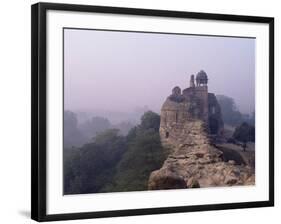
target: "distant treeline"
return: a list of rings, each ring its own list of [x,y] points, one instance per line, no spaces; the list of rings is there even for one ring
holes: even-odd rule
[[[168,154],[168,149],[164,149],[161,144],[159,134],[160,116],[154,112],[148,111],[142,116],[140,124],[130,129],[127,135],[121,135],[119,130],[115,128],[106,130],[102,132],[98,132],[91,142],[86,144],[79,148],[71,147],[64,147],[64,194],[78,194],[89,193],[146,190],[149,176],[152,171],[159,169],[162,165]],[[102,124],[108,124],[105,120]]]
[[[93,116],[92,118],[86,120],[82,123],[78,122],[77,116],[74,112],[70,111],[64,111],[64,147],[77,147],[81,146],[86,143],[91,142],[96,135],[108,129],[118,129],[121,135],[127,135],[130,129],[135,125],[127,121],[120,122],[115,125],[111,124],[107,118],[97,116]]]
[[[254,110],[251,114],[244,114],[239,111],[233,98],[227,96],[221,95],[216,95],[218,101],[220,105],[223,119],[224,123],[232,126],[236,127],[240,125],[244,122],[245,122],[253,126],[255,126],[255,114]]]

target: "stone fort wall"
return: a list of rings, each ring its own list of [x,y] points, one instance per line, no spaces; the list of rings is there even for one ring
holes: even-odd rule
[[[191,78],[191,87],[184,89],[181,94],[181,90],[179,87],[175,87],[172,91],[172,94],[167,98],[162,107],[161,111],[160,134],[161,140],[163,144],[173,146],[187,142],[190,136],[190,132],[193,128],[189,126],[197,120],[198,120],[203,122],[203,126],[205,126],[206,132],[212,135],[223,135],[223,124],[220,107],[216,99],[215,94],[211,93],[208,93],[208,89],[207,85],[195,86]]]

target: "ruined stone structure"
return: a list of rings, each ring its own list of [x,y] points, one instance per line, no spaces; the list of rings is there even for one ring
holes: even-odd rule
[[[196,76],[196,86],[194,82],[194,75],[191,76],[190,83],[190,87],[182,90],[178,87],[173,88],[172,93],[166,100],[163,105],[161,111],[160,134],[162,145],[170,148],[170,154],[160,169],[152,172],[149,179],[148,185],[148,189],[165,189],[186,188],[239,185],[250,185],[255,183],[255,176],[253,168],[232,159],[225,160],[224,154],[214,144],[214,137],[223,135],[223,124],[220,107],[214,94],[208,92],[208,79],[207,75],[204,71],[200,71]]]
[[[163,105],[161,111],[161,116],[160,133],[161,139],[163,144],[178,145],[180,142],[181,144],[188,134],[188,126],[190,122],[196,120],[203,120],[206,126],[206,130],[210,135],[217,136],[221,136],[223,133],[223,124],[220,107],[217,101],[216,96],[212,93],[208,93],[208,85],[207,87],[208,79],[207,74],[201,70],[196,77],[196,87],[194,81],[194,75],[191,76],[190,83],[190,87],[185,89],[184,89],[181,94],[181,90],[178,86],[173,88],[172,93],[166,100]]]

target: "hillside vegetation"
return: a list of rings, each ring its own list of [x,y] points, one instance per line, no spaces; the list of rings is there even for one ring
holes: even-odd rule
[[[151,172],[160,168],[167,157],[168,150],[162,147],[159,134],[160,116],[152,111],[144,113],[141,119],[141,124],[131,129],[126,136],[121,136],[118,129],[109,129],[97,134],[91,143],[86,144],[79,148],[64,148],[64,194],[78,194],[89,193],[146,190],[149,177]]]

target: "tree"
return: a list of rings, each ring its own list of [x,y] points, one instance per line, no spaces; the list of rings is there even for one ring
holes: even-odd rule
[[[127,136],[128,145],[128,149],[124,154],[117,167],[117,171],[112,184],[106,186],[102,191],[106,192],[121,191],[126,191],[147,190],[147,186],[149,177],[151,172],[161,167],[163,163],[167,156],[167,151],[162,147],[159,134],[160,119],[159,115],[153,112],[149,111],[144,114],[141,119],[141,124],[135,128],[131,129]]]
[[[158,132],[159,131],[160,123],[160,116],[158,114],[151,111],[146,111],[141,118],[141,121],[140,128],[145,129],[153,129],[153,130]]]
[[[233,98],[231,98],[227,96],[221,95],[217,95],[217,99],[220,105],[222,114],[223,120],[225,123],[230,125],[235,126],[241,123],[242,119],[242,115],[239,111]]]
[[[76,179],[77,171],[77,167],[79,163],[80,154],[80,150],[76,148],[64,148],[63,157],[63,174],[64,180],[63,184],[64,188],[64,193],[67,194],[71,193],[72,192],[78,192],[79,186],[76,185],[79,184]]]
[[[248,120],[244,120],[251,125],[255,126],[255,112],[253,111],[252,113],[248,115]]]
[[[106,130],[111,128],[111,124],[108,119],[101,117],[95,116],[97,117],[93,117],[89,120],[88,120],[80,125],[80,127],[79,127],[84,135],[85,136],[89,139],[91,139],[95,137],[99,132],[102,132]]]
[[[85,144],[84,146],[79,149],[76,149],[76,153],[69,155],[64,156],[64,190],[65,194],[73,194],[94,193],[99,192],[102,187],[107,184],[111,183],[113,177],[115,173],[116,167],[127,147],[125,137],[119,135],[118,130],[114,129],[110,129],[97,135],[92,143]]]
[[[84,142],[85,144],[86,139],[82,134],[78,128],[78,124],[77,117],[75,113],[70,111],[64,111],[64,147],[65,147],[69,148],[75,146],[73,147],[81,146]]]
[[[139,132],[135,139],[130,142],[128,149],[119,163],[117,167],[117,171],[114,180],[112,184],[103,190],[105,191],[127,191],[146,190],[148,182],[149,176],[152,171],[160,168],[165,158],[161,144],[159,134],[150,129],[145,131]]]
[[[124,136],[128,134],[128,132],[135,126],[129,122],[124,121],[122,122],[121,122],[112,126],[113,127],[120,130],[120,134],[124,135]]]
[[[236,127],[235,132],[234,130],[233,138],[243,143],[242,147],[245,152],[247,146],[247,142],[251,141],[254,142],[255,140],[255,128],[247,123],[245,122],[243,122],[240,126]]]
[[[65,194],[69,194],[107,192],[125,191],[146,190],[149,177],[151,172],[161,167],[167,156],[167,150],[162,147],[159,134],[160,116],[152,111],[148,111],[141,117],[141,124],[131,129],[126,136],[121,136],[118,129],[109,129],[96,135],[91,143],[86,144],[82,147],[77,149],[73,149],[69,151],[65,150],[64,161],[64,190]]]

